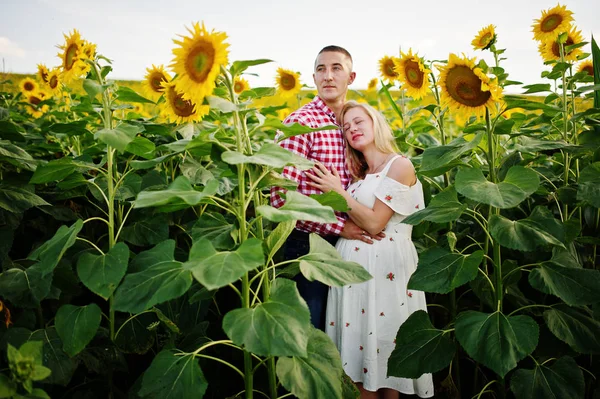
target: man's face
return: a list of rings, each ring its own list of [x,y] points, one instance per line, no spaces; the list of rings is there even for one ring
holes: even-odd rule
[[[354,81],[355,73],[351,71],[351,60],[345,55],[338,52],[324,52],[318,55],[315,64],[315,70],[313,78],[318,91],[318,95],[325,101],[332,101],[345,98],[348,86]]]

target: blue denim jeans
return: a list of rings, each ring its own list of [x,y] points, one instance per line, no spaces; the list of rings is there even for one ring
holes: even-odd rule
[[[326,308],[329,286],[317,281],[309,281],[299,272],[293,279],[296,283],[300,294],[306,302],[310,311],[311,322],[314,327],[324,331],[325,327]],[[284,256],[285,260],[292,260],[309,253],[310,246],[308,233],[301,232],[295,229],[284,245]],[[328,236],[324,238],[334,245],[337,240],[338,236]]]

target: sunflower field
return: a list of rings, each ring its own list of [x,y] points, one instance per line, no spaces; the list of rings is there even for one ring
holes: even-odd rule
[[[306,127],[281,123],[285,116],[314,97],[293,70],[278,68],[275,87],[251,87],[243,76],[270,59],[230,61],[226,34],[196,23],[174,41],[172,65],[150,65],[142,83],[111,81],[111,60],[74,30],[64,36],[56,68],[39,65],[36,77],[0,76],[0,334],[0,398],[358,398],[358,392],[344,374],[338,351],[328,336],[310,325],[308,308],[290,277],[300,273],[334,287],[365,281],[372,277],[355,263],[343,261],[328,241],[311,234],[310,253],[292,261],[283,261],[279,251],[298,220],[335,223],[334,211],[347,209],[341,195],[303,196],[279,173],[286,164],[307,170],[313,164],[273,143],[277,131],[289,136],[310,132]],[[433,372],[437,398],[600,398],[600,304],[600,50],[593,38],[585,41],[566,6],[557,5],[533,20],[533,34],[546,65],[537,83],[515,82],[503,67],[504,51],[492,24],[474,33],[473,48],[492,54],[494,64],[450,52],[447,60],[430,61],[412,51],[380,58],[381,77],[372,79],[367,90],[350,92],[348,97],[373,104],[388,117],[401,150],[411,157],[424,188],[427,206],[403,221],[412,226],[420,261],[408,288],[427,292],[428,312],[417,311],[400,327],[388,366],[389,375],[410,378]],[[286,204],[277,210],[268,204],[270,186],[287,187]],[[521,94],[506,94],[506,87]]]

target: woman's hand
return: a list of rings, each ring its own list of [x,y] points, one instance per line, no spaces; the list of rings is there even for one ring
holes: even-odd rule
[[[341,194],[346,190],[342,187],[341,180],[339,174],[335,168],[332,168],[332,172],[327,169],[323,164],[316,162],[315,167],[310,170],[314,173],[305,172],[307,177],[308,177],[313,181],[306,184],[317,188],[325,193],[331,191],[335,191]]]

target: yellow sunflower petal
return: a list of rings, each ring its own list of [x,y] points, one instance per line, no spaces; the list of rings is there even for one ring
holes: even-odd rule
[[[234,82],[234,92],[239,95],[240,94],[245,91],[250,89],[250,87],[248,81],[242,78],[238,77],[237,76]]]
[[[560,60],[560,46],[556,39],[552,39],[543,42],[539,45],[538,50],[545,61],[554,60]],[[583,42],[583,38],[580,31],[576,30],[574,26],[568,33],[566,42],[564,47]],[[564,55],[564,61],[576,62],[578,56],[583,52],[581,47],[572,50],[565,54]]]
[[[209,113],[209,106],[205,105],[199,105],[190,100],[184,98],[182,93],[176,89],[176,82],[164,82],[162,85],[164,89],[165,101],[161,103],[161,115],[170,122],[179,124],[189,122],[200,121],[203,117]]]
[[[49,70],[48,69],[44,64],[38,64],[37,67],[38,67],[37,76],[41,83],[42,82],[47,83],[47,78]]]
[[[431,71],[425,67],[422,60],[417,56],[412,54],[412,50],[410,48],[408,54],[401,52],[401,58],[394,60],[394,71],[398,74],[398,79],[402,84],[401,88],[405,90],[407,95],[415,99],[421,99],[426,95],[429,88],[429,74]]]
[[[593,63],[591,60],[586,60],[581,62],[578,66],[577,72],[587,72],[587,74],[593,77],[594,76],[594,72]]]
[[[62,79],[67,84],[84,75],[89,71],[90,67],[81,57],[81,52],[84,42],[81,38],[79,33],[75,28],[70,35],[63,35],[65,38],[65,44],[62,46],[57,46],[63,51],[57,55],[61,59],[62,65]]]
[[[487,49],[494,44],[496,38],[495,29],[495,25],[489,25],[481,29],[471,43],[475,50],[480,49],[482,50]]]
[[[164,90],[162,84],[167,83],[171,81],[171,77],[169,73],[165,70],[163,65],[156,66],[152,64],[152,67],[146,69],[147,72],[142,83],[142,87],[146,97],[154,101],[157,101],[163,93]]]
[[[556,7],[542,11],[542,18],[535,20],[533,27],[534,38],[539,41],[555,40],[559,34],[568,31],[573,20],[573,13],[564,6],[557,5]]]
[[[39,90],[39,86],[37,82],[31,78],[27,77],[27,78],[22,79],[19,84],[20,89],[23,94],[28,95],[28,94],[37,92]]]
[[[42,90],[38,90],[35,92],[26,94],[27,102],[29,103],[26,107],[26,112],[33,117],[37,119],[45,114],[49,110],[49,106],[47,104],[39,105],[41,102],[49,97],[48,93]]]
[[[394,61],[398,59],[395,57],[385,56],[379,60],[379,68],[382,78],[386,80],[390,83],[398,79],[398,72],[395,71],[395,65]]]
[[[276,82],[278,95],[279,94],[283,99],[292,97],[296,95],[300,92],[302,86],[300,82],[300,74],[280,67],[277,71]]]
[[[377,89],[378,79],[376,78],[372,78],[368,83],[367,91],[374,91]]]
[[[208,32],[203,24],[195,23],[189,31],[191,36],[182,36],[182,40],[173,40],[177,47],[172,51],[175,56],[171,65],[175,73],[179,76],[176,83],[176,87],[186,100],[191,100],[195,103],[202,103],[206,96],[211,95],[222,66],[226,66],[228,62],[228,44],[223,41],[228,37],[225,33],[212,31]]]
[[[485,109],[493,106],[501,97],[501,89],[497,84],[495,80],[492,80],[486,75],[475,64],[474,59],[470,59],[465,56],[461,58],[454,54],[450,54],[448,62],[446,65],[439,67],[440,71],[439,83],[442,90],[442,103],[456,113],[461,113],[465,115],[474,115],[481,116],[485,114]]]
[[[63,84],[61,78],[60,68],[53,68],[48,74],[46,86],[53,94],[58,95],[62,93]]]

